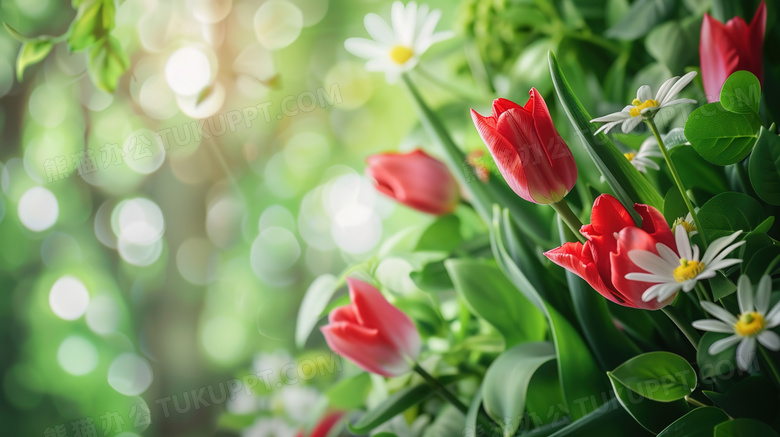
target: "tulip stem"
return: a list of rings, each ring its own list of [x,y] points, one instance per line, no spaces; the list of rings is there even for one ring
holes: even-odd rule
[[[657,126],[652,118],[646,118],[645,121],[653,133],[657,141],[662,154],[666,162],[675,183],[684,201],[686,206],[692,217],[700,236],[704,250],[707,248],[707,243],[703,227],[702,227],[694,207],[689,198],[674,164],[658,130]]]
[[[419,364],[415,363],[414,370],[430,385],[437,390],[439,394],[465,415],[468,413],[468,407],[463,403],[451,392],[435,378],[422,368]]]
[[[667,316],[678,328],[684,335],[697,351],[700,338],[699,334],[695,331],[691,325],[684,322],[679,316],[679,314],[675,308],[670,306],[662,307],[661,309]]]
[[[563,199],[556,203],[551,203],[550,205],[558,214],[564,222],[578,239],[583,245],[586,241],[580,230],[583,225],[577,216],[573,213],[565,199]]]

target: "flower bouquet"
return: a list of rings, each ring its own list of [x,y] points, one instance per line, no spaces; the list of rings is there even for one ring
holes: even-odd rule
[[[435,30],[441,12],[413,2],[392,4],[391,24],[372,12],[364,20],[371,39],[349,38],[344,45],[348,52],[368,59],[365,69],[384,73],[390,85],[401,82],[428,137],[418,149],[369,156],[367,172],[379,192],[436,219],[389,237],[371,260],[349,267],[338,279],[313,283],[298,311],[297,345],[322,342],[352,363],[328,393],[331,411],[347,411],[306,435],[369,434],[380,436],[557,436],[650,435],[776,436],[780,430],[780,302],[780,241],[774,220],[780,206],[780,138],[774,122],[780,114],[776,88],[779,63],[763,66],[767,19],[778,12],[762,2],[750,10],[737,2],[677,2],[640,0],[630,3],[610,0],[607,12],[565,1],[569,8],[541,2],[494,5],[473,1],[464,5],[466,68],[474,86],[453,86],[424,73],[425,51],[453,35]],[[456,108],[438,108],[428,102],[439,87],[461,93]],[[521,60],[508,67],[504,60],[514,55]],[[737,12],[754,16],[748,24]]]

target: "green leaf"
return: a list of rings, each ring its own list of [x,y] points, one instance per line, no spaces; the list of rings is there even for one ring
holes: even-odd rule
[[[770,423],[776,423],[778,412],[777,391],[774,385],[766,375],[752,375],[731,386],[725,394],[708,391],[704,391],[705,395],[732,417],[753,419]],[[723,376],[724,381],[735,376],[738,372],[735,365],[729,374]]]
[[[52,40],[46,37],[29,40],[22,45],[17,60],[17,77],[20,82],[23,80],[24,71],[28,66],[33,65],[43,60],[51,51],[54,45]]]
[[[646,398],[661,402],[671,402],[683,398],[691,393],[695,388],[697,383],[696,372],[686,360],[678,355],[668,352],[650,352],[635,357],[625,362],[610,373],[612,379],[618,380],[630,389]]]
[[[684,217],[688,214],[688,210],[678,188],[673,185],[667,192],[664,198],[664,205],[663,214],[668,223],[673,223],[677,218]]]
[[[20,33],[7,23],[3,21],[3,25],[8,33],[16,40],[22,43],[25,43],[30,41],[31,39],[26,37]]]
[[[780,137],[763,127],[761,127],[757,140],[750,157],[748,170],[751,184],[757,195],[765,202],[776,206],[780,206]]]
[[[702,105],[692,112],[685,125],[685,135],[693,147],[703,158],[716,165],[727,165],[739,162],[749,154],[757,138],[757,132],[761,125],[761,119],[756,114],[740,114],[728,111],[718,102]]]
[[[659,62],[666,66],[672,74],[677,74],[683,71],[684,67],[688,65],[688,61],[692,53],[698,45],[689,38],[689,33],[684,30],[680,22],[676,21],[670,21],[654,28],[647,36],[645,40],[645,46],[648,52]]]
[[[763,208],[759,202],[751,197],[741,193],[733,192],[726,192],[713,197],[700,208],[698,215],[706,233],[708,241],[713,241],[717,238],[730,235],[737,230],[751,231],[760,225],[766,217]]]
[[[355,376],[342,380],[328,389],[325,393],[328,399],[328,405],[333,408],[348,410],[358,409],[362,406],[371,388],[371,380],[368,373],[363,372]]]
[[[115,8],[113,0],[88,0],[79,5],[77,16],[71,24],[67,41],[70,51],[78,51],[83,50],[97,43],[107,37],[115,24],[114,13],[115,15]]]
[[[512,436],[519,426],[525,410],[526,395],[530,379],[540,366],[555,358],[555,349],[551,343],[527,343],[518,345],[504,352],[493,362],[486,372],[483,384],[483,403],[486,411],[493,420],[501,425],[504,431],[504,436]]]
[[[91,49],[89,59],[89,71],[93,81],[96,86],[106,92],[113,93],[121,76],[130,67],[130,62],[128,57],[117,38],[109,36]]]
[[[715,426],[730,419],[721,409],[712,407],[701,407],[693,410],[674,422],[657,435],[660,437],[712,437]]]
[[[670,402],[660,402],[649,399],[642,396],[630,389],[618,379],[609,371],[608,376],[619,401],[623,407],[639,424],[652,433],[657,434],[676,420],[686,414],[689,410],[685,401],[681,400]]]
[[[438,292],[452,290],[454,287],[445,267],[444,261],[436,261],[425,264],[421,270],[415,271],[410,273],[410,277],[417,287],[426,292]]]
[[[406,387],[398,391],[387,398],[374,408],[367,412],[354,424],[347,423],[349,428],[354,434],[365,434],[408,409],[422,402],[428,398],[434,393],[435,389],[426,383],[410,387]],[[441,384],[447,385],[463,378],[463,375],[448,375],[437,378]]]
[[[435,220],[432,224],[427,227],[421,236],[414,251],[434,251],[451,252],[461,244],[462,238],[460,227],[460,221],[458,217],[452,214],[448,214]]]
[[[527,420],[521,422],[522,429],[526,429],[532,425],[536,427],[546,424],[568,420],[567,413],[569,413],[562,408],[565,403],[560,385],[560,381],[557,370],[557,364],[553,361],[549,361],[540,367],[534,374],[528,386],[526,401]]]
[[[712,288],[713,298],[716,301],[721,299],[731,294],[737,290],[737,286],[720,271],[714,277],[709,280],[710,287]]]
[[[593,437],[616,436],[620,435],[624,436],[641,437],[650,435],[644,428],[640,427],[637,423],[620,405],[618,399],[613,398],[592,412],[555,433],[549,435],[549,437]]]
[[[574,94],[559,66],[554,54],[550,52],[548,58],[552,80],[562,106],[574,127],[588,153],[616,196],[631,214],[636,222],[642,222],[633,208],[634,203],[649,204],[659,209],[663,209],[663,200],[654,188],[648,181],[625,157],[603,132],[597,135],[593,135],[597,129],[594,124],[590,123],[591,117]]]
[[[705,332],[700,341],[697,352],[697,361],[702,380],[709,380],[728,373],[728,377],[731,377],[737,368],[736,361],[735,345],[715,355],[709,354],[709,349],[715,341],[728,337],[730,334],[710,332]]]
[[[761,97],[761,86],[759,81],[753,73],[744,70],[740,70],[731,74],[724,83],[720,93],[720,104],[728,111],[741,114],[758,114]]]
[[[675,0],[637,0],[632,3],[630,8],[626,14],[614,25],[605,32],[606,37],[624,40],[634,40],[643,36],[657,25],[667,19],[675,11]]]
[[[714,195],[729,190],[726,180],[725,172],[723,167],[714,165],[702,158],[692,147],[685,146],[681,146],[670,150],[670,156],[678,171],[684,187],[687,189],[699,188]]]
[[[332,297],[339,287],[339,282],[333,275],[325,274],[316,278],[309,286],[300,305],[297,317],[295,336],[295,340],[297,348],[303,348],[309,336],[316,325],[323,311]]]
[[[509,221],[508,211],[504,210],[502,215],[500,207],[494,206],[494,218],[490,234],[494,256],[502,271],[518,290],[546,316],[551,329],[557,356],[558,370],[562,390],[572,419],[577,420],[597,408],[604,401],[599,395],[607,391],[606,382],[587,346],[578,332],[558,311],[541,298],[539,293],[509,255],[505,245],[504,224]]]
[[[422,437],[448,437],[461,435],[463,431],[465,422],[464,415],[454,407],[451,405],[447,404],[438,412],[437,416],[434,420],[425,430],[422,435]]]
[[[520,342],[535,341],[543,340],[547,331],[544,315],[525,297],[517,292],[513,284],[507,279],[496,265],[485,260],[463,259],[451,259],[444,262],[457,292],[472,312],[493,325],[504,337],[508,348]]]
[[[714,437],[754,437],[758,436],[765,437],[779,437],[779,434],[767,424],[751,419],[735,419],[721,424],[715,427],[714,433]]]

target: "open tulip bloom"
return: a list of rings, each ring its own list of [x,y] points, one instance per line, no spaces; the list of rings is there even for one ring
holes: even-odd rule
[[[742,232],[738,231],[729,236],[719,238],[710,245],[700,259],[700,250],[697,245],[691,245],[688,233],[684,226],[675,227],[676,251],[662,243],[657,244],[655,251],[637,249],[627,252],[631,261],[648,273],[630,273],[626,275],[626,279],[654,284],[646,290],[642,296],[642,300],[647,302],[652,300],[665,301],[676,294],[680,289],[687,292],[693,289],[698,281],[714,277],[718,270],[740,263],[741,259],[725,258],[735,249],[743,245],[746,241],[734,242]]]
[[[674,77],[664,82],[653,98],[650,86],[644,85],[637,90],[637,96],[631,105],[625,106],[621,111],[593,119],[591,122],[605,122],[595,133],[603,132],[607,133],[613,128],[620,124],[622,132],[627,134],[632,131],[642,122],[644,117],[652,118],[657,111],[663,108],[685,103],[696,103],[696,100],[684,98],[675,99],[678,93],[693,80],[697,73],[693,70],[682,77]]]
[[[708,350],[709,354],[714,355],[723,351],[734,345],[739,344],[736,350],[737,364],[742,371],[747,370],[755,357],[756,341],[768,349],[775,351],[780,350],[780,336],[770,329],[780,325],[780,301],[769,310],[772,281],[769,276],[763,276],[759,282],[755,295],[749,278],[743,274],[738,281],[738,299],[740,314],[736,316],[730,313],[716,303],[701,301],[702,308],[718,320],[709,319],[694,321],[692,326],[701,330],[720,333],[733,334],[713,343]]]
[[[451,38],[452,32],[435,32],[435,28],[441,16],[441,12],[437,9],[429,11],[429,7],[424,4],[419,6],[413,1],[404,6],[403,2],[397,1],[392,4],[391,12],[392,28],[385,20],[373,13],[366,14],[364,21],[365,27],[373,39],[357,38],[350,38],[345,41],[345,48],[354,55],[370,60],[365,64],[368,71],[384,72],[389,83],[396,82],[401,73],[411,70],[418,62],[420,57],[432,44]]]

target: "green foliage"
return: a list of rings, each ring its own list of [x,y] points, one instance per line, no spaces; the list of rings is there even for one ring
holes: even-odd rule
[[[750,419],[737,419],[735,420],[725,422],[715,427],[714,433],[714,437],[751,437],[755,436],[770,437],[776,437],[780,436],[774,429],[762,422]]]
[[[758,114],[761,97],[761,88],[759,80],[755,75],[747,71],[741,70],[735,72],[728,77],[721,89],[719,103],[728,111],[740,114]]]
[[[671,424],[660,433],[659,432],[658,437],[711,437],[713,434],[713,429],[719,424],[728,420],[728,416],[720,409],[711,407],[701,407],[693,410]]]
[[[685,125],[685,135],[698,153],[709,162],[719,165],[727,165],[739,162],[749,154],[757,138],[757,132],[761,125],[761,119],[755,114],[745,114],[732,112],[724,108],[719,101],[701,106],[692,112]]]
[[[735,192],[725,192],[714,197],[703,205],[698,214],[707,237],[709,241],[729,235],[738,230],[748,232],[757,228],[765,219],[765,214],[763,208],[759,202],[753,198],[744,194]]]
[[[673,13],[675,5],[675,0],[635,0],[629,9],[618,22],[607,30],[605,35],[611,38],[626,40],[633,40],[642,37],[657,25],[665,20]]]
[[[772,205],[780,206],[780,137],[761,126],[759,135],[749,161],[749,175],[751,184],[756,193],[763,201]]]
[[[89,70],[93,81],[97,87],[109,93],[113,93],[121,76],[130,67],[130,62],[128,57],[121,45],[118,39],[108,36],[92,48],[89,55]]]
[[[646,398],[661,402],[672,402],[683,398],[691,393],[697,385],[696,372],[685,359],[675,354],[667,352],[650,352],[632,358],[608,373],[612,379],[618,381],[628,388]]]
[[[67,39],[68,46],[71,51],[78,51],[85,50],[108,37],[110,32],[115,27],[115,8],[113,0],[87,0],[79,2],[77,15],[71,25]]]

